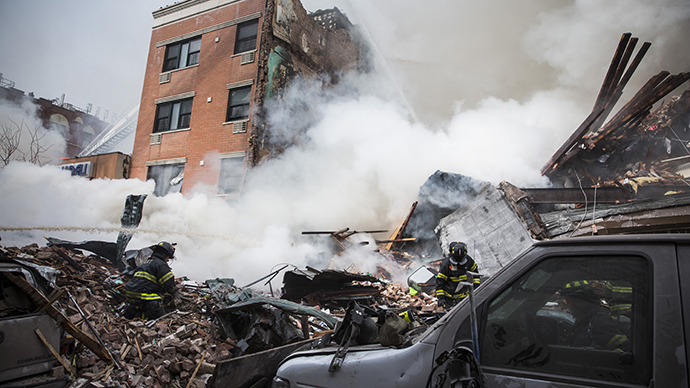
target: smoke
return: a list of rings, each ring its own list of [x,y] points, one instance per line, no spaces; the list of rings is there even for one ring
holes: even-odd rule
[[[173,264],[174,274],[198,281],[218,277],[232,277],[241,285],[249,284],[286,264],[372,271],[381,258],[372,253],[375,239],[386,239],[405,218],[422,185],[436,170],[451,172],[494,184],[506,180],[519,187],[549,185],[539,171],[552,154],[589,113],[621,34],[629,31],[654,45],[628,87],[631,91],[665,66],[670,71],[687,71],[689,54],[676,46],[687,34],[688,2],[555,1],[551,2],[447,1],[425,2],[380,0],[375,2],[353,0],[342,7],[352,20],[368,28],[380,56],[377,60],[389,65],[377,75],[342,75],[339,84],[326,90],[311,81],[295,82],[277,105],[268,106],[267,120],[277,130],[271,135],[276,147],[270,159],[248,173],[239,198],[225,201],[207,187],[190,194],[171,193],[163,197],[153,197],[154,181],[124,180],[84,180],[55,168],[13,163],[0,172],[0,231],[5,245],[39,242],[49,226],[51,236],[69,240],[114,240],[127,194],[148,194],[141,223],[128,248],[140,248],[162,240],[177,242],[177,259]],[[342,256],[331,255],[329,235],[301,235],[302,231],[334,231],[347,227],[354,230],[388,229],[388,233],[354,236],[368,242]],[[15,230],[11,227],[35,227],[39,230]]]
[[[50,131],[44,128],[42,122],[37,115],[37,107],[27,99],[23,99],[20,104],[14,104],[0,103],[0,157],[4,160],[8,161],[12,160],[31,161],[41,164],[56,164],[65,154],[66,142],[62,134],[56,131]],[[0,166],[4,166],[3,162]]]

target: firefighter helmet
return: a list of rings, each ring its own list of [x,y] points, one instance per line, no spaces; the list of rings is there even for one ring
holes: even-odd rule
[[[595,291],[594,287],[586,280],[579,280],[568,283],[562,288],[560,292],[563,297],[568,298],[577,298],[583,300],[595,300],[600,298]]]
[[[451,242],[449,246],[449,251],[451,256],[455,261],[459,261],[463,259],[467,253],[467,246],[465,243],[461,242]]]
[[[174,257],[175,249],[173,245],[175,245],[165,241],[163,241],[151,247],[154,252],[158,251],[163,253],[167,255],[167,257],[172,258]]]

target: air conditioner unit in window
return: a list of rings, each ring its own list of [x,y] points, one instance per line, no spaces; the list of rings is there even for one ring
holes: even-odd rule
[[[167,72],[165,73],[160,73],[159,78],[159,84],[170,82],[171,78],[171,72]]]
[[[252,63],[254,62],[255,55],[255,51],[250,51],[252,52],[248,52],[241,54],[241,60],[240,58],[241,64],[242,65]]]
[[[155,134],[151,134],[150,141],[150,145],[157,145],[161,144],[162,136],[162,134],[160,133],[153,133]]]
[[[247,121],[243,121],[241,122],[237,122],[233,123],[233,133],[243,133],[247,131]]]

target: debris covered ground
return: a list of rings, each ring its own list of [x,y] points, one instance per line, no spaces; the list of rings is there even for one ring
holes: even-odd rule
[[[232,279],[217,279],[198,284],[182,278],[177,279],[180,296],[177,300],[166,299],[166,310],[172,312],[155,321],[128,320],[120,316],[119,310],[124,302],[124,286],[129,279],[108,260],[85,251],[54,246],[44,247],[34,244],[20,248],[12,247],[0,248],[2,261],[19,263],[28,268],[32,265],[58,270],[53,283],[35,287],[22,280],[18,273],[0,272],[4,292],[0,304],[0,320],[22,314],[47,311],[65,331],[59,347],[60,363],[42,377],[72,387],[203,387],[209,384],[218,363],[332,332],[336,322],[346,311],[334,301],[365,296],[361,303],[375,309],[385,308],[393,310],[412,308],[421,314],[435,311],[435,298],[423,292],[413,296],[403,285],[378,280],[375,276],[337,271],[310,270],[289,272],[295,279],[307,273],[318,278],[339,279],[350,287],[340,290],[323,288],[323,283],[313,283],[313,290],[329,308],[321,310],[317,300],[310,306],[268,296],[248,288],[242,289],[235,287]],[[19,289],[32,293],[31,301],[10,297],[21,293]],[[17,380],[0,385],[20,384]],[[295,300],[310,299],[302,295]]]

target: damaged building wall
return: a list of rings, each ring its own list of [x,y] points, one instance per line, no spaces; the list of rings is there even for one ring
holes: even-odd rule
[[[483,191],[465,203],[457,210],[441,220],[436,230],[438,239],[446,254],[448,244],[453,241],[464,241],[468,247],[468,252],[478,264],[479,270],[482,275],[491,276],[534,242],[523,222],[508,201],[502,191],[488,184]]]
[[[358,50],[347,31],[336,24],[334,29],[326,28],[308,15],[298,0],[275,0],[276,8],[273,19],[273,36],[284,42],[274,41],[271,49],[283,45],[293,58],[292,63],[296,70],[301,74],[319,76],[324,72],[333,76],[339,71],[356,70],[359,54]]]
[[[267,101],[272,100],[273,106],[288,110],[300,108],[286,107],[281,95],[296,76],[320,80],[324,86],[337,83],[341,73],[365,68],[362,53],[364,44],[348,32],[356,30],[336,8],[332,9],[338,16],[339,23],[324,23],[314,19],[323,19],[324,10],[309,16],[300,2],[295,0],[268,0],[266,4],[266,14],[274,17],[264,20],[259,56],[259,66],[256,102],[262,108],[256,112],[260,119],[255,122],[251,140],[250,161],[251,165],[256,165],[267,155],[280,153],[282,149],[298,139],[285,139],[281,142],[271,136],[271,129],[266,125],[265,110]],[[301,126],[305,128],[309,123],[304,122]],[[300,124],[291,122],[291,127]],[[297,137],[302,131],[295,131]]]

